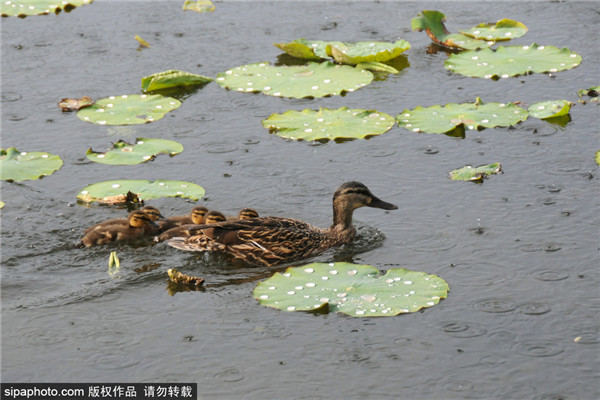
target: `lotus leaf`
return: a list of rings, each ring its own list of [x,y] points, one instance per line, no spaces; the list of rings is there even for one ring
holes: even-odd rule
[[[137,138],[135,144],[131,144],[120,140],[114,144],[113,149],[104,153],[96,152],[89,149],[86,154],[87,158],[92,161],[106,164],[119,165],[132,165],[137,164],[151,160],[158,154],[168,154],[172,156],[178,154],[183,151],[183,146],[179,143],[174,141],[161,139]]]
[[[452,171],[449,173],[452,180],[456,180],[471,181],[480,182],[490,174],[496,174],[501,171],[501,167],[500,163],[492,163],[494,164],[484,165],[475,168],[469,165],[459,169]]]
[[[215,5],[209,0],[186,0],[183,6],[183,11],[195,11],[199,13],[210,12],[215,11]]]
[[[313,311],[326,309],[330,311],[344,313],[354,317],[393,316],[402,313],[409,313],[437,304],[441,298],[446,298],[449,288],[447,282],[437,276],[405,269],[389,269],[382,275],[378,269],[369,265],[361,265],[342,262],[336,263],[314,263],[299,267],[290,267],[283,273],[278,272],[268,279],[258,284],[253,292],[253,296],[263,305],[286,311]]]
[[[595,160],[598,165],[600,165],[600,150],[598,151],[596,151],[595,156]]]
[[[328,58],[326,47],[331,44],[344,44],[341,42],[332,42],[313,40],[297,39],[287,43],[274,43],[274,45],[288,54],[294,57],[311,60],[319,60]]]
[[[302,98],[309,97],[316,98],[350,92],[365,86],[373,80],[373,74],[365,70],[343,65],[339,65],[329,62],[318,63],[310,62],[305,66],[272,66],[267,62],[240,66],[218,74],[216,80],[222,87],[243,92],[261,92],[268,95],[282,97]]]
[[[501,19],[494,24],[488,23],[489,24],[483,23],[467,30],[459,31],[463,34],[477,39],[499,41],[504,41],[523,36],[528,30],[526,26],[520,22],[509,19]]]
[[[355,65],[359,63],[368,62],[383,62],[388,61],[397,57],[402,53],[410,48],[410,43],[403,40],[399,40],[394,43],[386,42],[364,42],[350,43],[328,44],[326,47],[327,54],[335,59],[338,63]]]
[[[342,108],[335,110],[321,108],[317,111],[306,109],[302,111],[289,110],[282,114],[273,114],[267,119],[262,121],[263,126],[281,137],[298,140],[353,139],[363,138],[384,133],[393,127],[395,121],[392,116],[372,110]]]
[[[563,116],[568,114],[570,110],[572,103],[565,100],[556,100],[552,101],[548,101],[540,102],[530,105],[528,109],[529,115],[533,117],[541,119],[545,119]]]
[[[142,200],[164,197],[178,197],[189,198],[193,200],[197,200],[205,195],[205,190],[200,186],[196,184],[184,181],[156,180],[157,181],[139,180],[112,180],[100,182],[87,186],[76,195],[78,199],[88,203],[95,202],[106,202],[105,198],[109,199],[113,198],[126,196],[128,192],[135,194]]]
[[[528,112],[511,103],[483,103],[479,97],[475,103],[466,103],[460,104],[450,103],[443,106],[437,105],[426,108],[419,106],[411,110],[406,109],[396,116],[399,126],[403,127],[414,132],[441,133],[446,133],[458,126],[463,125],[470,130],[480,127],[489,128],[499,126],[509,126],[527,119]]]
[[[95,104],[78,111],[77,116],[82,120],[96,124],[103,125],[128,125],[149,123],[163,118],[166,113],[175,109],[181,105],[180,101],[176,99],[159,95],[132,95],[112,96],[98,100]]]
[[[377,62],[362,62],[358,64],[355,67],[365,69],[376,72],[392,73],[395,74],[399,73],[399,70],[389,65],[383,63]]]
[[[427,34],[433,42],[446,47],[472,50],[484,48],[491,46],[494,42],[475,39],[462,34],[451,34],[446,28],[444,24],[445,19],[445,15],[439,11],[429,10],[423,10],[417,17],[412,19],[411,24],[412,30],[421,31],[425,30]]]
[[[147,92],[176,87],[181,86],[191,86],[207,84],[213,80],[212,78],[177,70],[170,70],[154,74],[142,78],[142,91]]]
[[[506,78],[522,74],[538,72],[554,72],[571,69],[579,65],[582,61],[582,57],[566,48],[559,49],[553,46],[541,46],[534,43],[529,46],[499,46],[497,50],[486,49],[479,51],[467,51],[457,54],[452,54],[445,62],[446,69],[467,76],[485,78]]]
[[[586,95],[590,97],[598,97],[598,93],[600,92],[600,86],[596,86],[588,89],[582,89],[578,91],[579,98],[585,95]]]
[[[35,180],[51,174],[62,167],[63,163],[62,159],[58,156],[50,153],[42,152],[21,152],[13,147],[6,149],[0,149],[0,179],[8,181],[16,181]]]
[[[62,1],[50,0],[3,0],[0,4],[1,17],[13,16],[17,16],[22,18],[33,15],[45,15],[52,12],[56,14],[60,13],[63,10],[69,12],[76,7],[91,3],[94,0],[66,0]]]

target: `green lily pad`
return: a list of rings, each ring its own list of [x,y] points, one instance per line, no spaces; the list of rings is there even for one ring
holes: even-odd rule
[[[447,298],[448,284],[442,278],[422,272],[411,271],[404,269],[389,269],[383,274],[376,268],[371,266],[340,262],[336,263],[314,263],[299,267],[290,267],[283,273],[276,272],[271,278],[257,284],[252,295],[263,305],[286,311],[311,311],[322,310],[328,307],[328,311],[339,312],[355,317],[392,316],[404,313],[415,312],[423,308],[435,305],[443,298]]]
[[[212,78],[177,70],[169,70],[162,72],[153,74],[142,78],[142,91],[147,92],[176,87],[202,85],[206,84],[212,81]]]
[[[579,65],[583,59],[579,55],[566,48],[559,49],[553,46],[541,46],[534,43],[529,46],[499,46],[497,50],[486,49],[479,51],[467,51],[457,54],[452,54],[445,62],[445,68],[453,72],[472,77],[488,78],[506,78],[526,73],[556,72],[571,69]]]
[[[13,147],[6,149],[0,149],[0,180],[15,181],[35,180],[51,174],[62,167],[63,163],[62,159],[57,155],[44,152],[22,152]]]
[[[469,29],[459,31],[463,34],[472,37],[476,39],[498,41],[504,41],[523,36],[528,30],[526,26],[520,22],[509,19],[503,19],[498,21],[494,24],[490,23],[483,23]]]
[[[479,167],[466,166],[462,168],[452,171],[449,173],[452,180],[472,181],[479,182],[486,178],[491,174],[496,174],[501,171],[501,167],[500,163],[494,163],[492,164],[479,166]]]
[[[174,141],[161,139],[137,138],[135,144],[131,144],[124,141],[120,140],[113,145],[113,150],[108,151],[103,153],[99,152],[95,152],[91,149],[87,150],[86,157],[92,161],[105,164],[120,165],[133,165],[149,161],[159,154],[168,154],[171,156],[181,153],[184,147],[179,143]]]
[[[274,43],[274,45],[291,56],[298,58],[310,60],[316,60],[325,59],[329,57],[326,50],[327,46],[331,44],[344,44],[341,42],[332,42],[315,40],[297,39],[287,43]]]
[[[374,110],[352,109],[343,107],[336,110],[321,108],[317,111],[306,109],[302,111],[289,110],[282,114],[273,114],[268,118],[262,121],[263,126],[279,136],[290,139],[301,140],[357,139],[384,133],[393,127],[395,122],[394,118],[384,113],[380,113]]]
[[[351,92],[367,85],[373,80],[373,74],[366,70],[354,68],[349,66],[339,65],[329,62],[318,63],[310,62],[305,66],[272,66],[267,62],[240,66],[218,74],[216,79],[220,86],[231,90],[254,93],[261,92],[268,95],[282,97],[302,98],[309,97],[316,98],[333,95],[338,95],[345,92]]]
[[[103,199],[108,198],[113,199],[119,197],[126,197],[128,192],[135,193],[140,200],[145,200],[166,197],[179,197],[197,200],[206,194],[204,188],[196,184],[184,181],[156,180],[157,181],[139,180],[113,180],[100,182],[86,186],[77,195],[78,199],[88,203],[95,202],[104,202]]]
[[[215,11],[215,5],[209,0],[186,0],[183,6],[183,11],[195,11],[199,13],[210,12]]]
[[[573,104],[565,100],[555,100],[553,101],[547,101],[535,103],[529,106],[528,111],[530,116],[541,119],[545,119],[563,116],[568,114],[572,105]]]
[[[451,48],[472,50],[490,47],[495,42],[475,39],[471,37],[461,34],[451,34],[446,28],[444,24],[445,19],[445,15],[439,11],[431,10],[424,10],[411,20],[411,26],[412,30],[421,31],[425,30],[427,34],[433,42],[446,47]]]
[[[483,103],[479,97],[475,103],[466,103],[460,104],[450,103],[443,106],[437,105],[426,108],[419,106],[411,110],[406,109],[396,116],[398,125],[414,132],[439,133],[446,133],[463,124],[466,129],[471,130],[481,127],[489,128],[499,126],[510,126],[527,119],[528,112],[511,103]]]
[[[175,109],[181,105],[180,101],[176,99],[159,95],[130,95],[112,96],[98,100],[92,105],[78,111],[77,115],[81,120],[92,123],[102,125],[129,125],[149,123],[163,118],[166,113]]]
[[[410,43],[404,40],[399,40],[393,43],[387,42],[367,42],[345,43],[331,43],[326,46],[326,51],[329,56],[333,57],[336,62],[344,64],[356,65],[360,63],[375,62],[381,63],[395,58],[401,55],[405,51],[410,49]]]
[[[2,17],[15,16],[22,18],[34,15],[46,15],[52,13],[58,14],[63,10],[69,12],[76,7],[92,3],[93,0],[68,0],[64,1],[48,0],[3,0],[0,4],[0,12]]]
[[[598,97],[598,95],[600,92],[600,85],[598,86],[592,87],[588,89],[582,89],[578,91],[579,98],[580,97],[584,97],[582,96],[586,95],[590,97]]]

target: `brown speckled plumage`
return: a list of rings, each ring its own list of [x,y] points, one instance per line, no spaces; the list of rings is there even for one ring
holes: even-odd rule
[[[106,221],[87,229],[81,241],[76,244],[76,247],[88,247],[105,244],[116,241],[127,240],[135,240],[151,235],[149,228],[156,225],[145,211],[138,210],[130,213],[126,219],[115,219]]]
[[[205,224],[205,216],[209,209],[199,206],[192,209],[188,215],[173,216],[165,220],[158,223],[159,228],[159,232],[164,232],[170,229],[180,226],[190,224]]]
[[[214,251],[227,254],[234,258],[252,264],[271,266],[314,256],[330,248],[349,243],[354,238],[355,230],[352,224],[353,211],[357,208],[367,206],[390,210],[398,208],[394,205],[383,201],[372,194],[366,186],[357,182],[347,182],[336,191],[333,198],[333,223],[330,228],[325,229],[316,227],[296,219],[276,217],[253,218],[210,225],[188,226],[185,233],[187,237],[175,237],[167,243],[176,248],[189,251]]]

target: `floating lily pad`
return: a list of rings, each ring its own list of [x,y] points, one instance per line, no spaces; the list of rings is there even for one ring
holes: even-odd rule
[[[445,62],[446,69],[467,76],[485,78],[506,78],[526,73],[556,72],[571,69],[579,65],[582,61],[582,57],[566,48],[559,49],[553,46],[541,46],[534,43],[529,46],[499,46],[497,50],[486,49],[479,51],[467,51],[457,54],[452,54]]]
[[[520,22],[509,19],[503,19],[498,21],[494,24],[490,23],[483,23],[469,29],[459,31],[463,34],[472,37],[476,39],[498,41],[504,41],[523,36],[528,30],[526,26]]]
[[[184,147],[179,143],[174,141],[161,139],[137,138],[135,144],[131,144],[121,140],[115,143],[112,150],[103,153],[99,152],[95,152],[91,149],[87,150],[86,157],[92,161],[106,164],[119,165],[133,165],[148,161],[152,159],[159,154],[168,154],[171,156],[181,153]]]
[[[169,70],[162,72],[153,74],[142,78],[142,91],[147,92],[183,86],[193,86],[206,84],[214,80],[211,78],[182,71],[176,70]]]
[[[438,105],[426,108],[419,106],[411,110],[406,109],[396,116],[398,125],[414,132],[445,133],[463,124],[466,129],[471,130],[481,127],[489,128],[499,126],[510,126],[527,119],[528,112],[511,103],[483,103],[479,97],[475,103],[465,103],[461,104],[449,103],[444,106]]]
[[[441,298],[446,298],[449,286],[442,278],[422,272],[411,271],[404,269],[389,269],[383,275],[376,267],[340,262],[330,264],[324,263],[314,263],[299,267],[290,267],[283,273],[277,272],[270,278],[258,284],[253,292],[253,296],[263,305],[286,311],[309,311],[324,310],[327,306],[329,311],[344,313],[354,317],[393,316],[403,313],[414,312],[426,307],[430,307],[438,303]]]
[[[62,159],[58,156],[50,153],[42,152],[22,152],[13,147],[6,149],[0,149],[0,179],[8,181],[16,181],[35,180],[51,174],[62,167],[63,163]]]
[[[600,92],[600,85],[598,86],[592,87],[588,89],[582,89],[578,91],[579,98],[580,97],[586,95],[590,97],[598,97],[598,95]]]
[[[297,39],[287,43],[274,43],[274,45],[291,56],[298,58],[310,60],[316,60],[325,59],[329,57],[326,50],[327,46],[331,44],[344,44],[341,42],[332,42],[315,40]]]
[[[13,16],[17,16],[21,18],[34,15],[45,15],[51,13],[59,14],[63,9],[65,12],[69,12],[73,9],[79,6],[89,4],[94,0],[66,0],[62,1],[50,0],[3,0],[0,4],[0,12],[2,17]]]
[[[491,174],[496,174],[501,171],[501,167],[500,163],[494,163],[492,164],[479,166],[479,167],[466,166],[462,168],[452,171],[449,173],[452,180],[472,181],[479,182],[486,178]]]
[[[232,90],[255,93],[260,92],[271,96],[301,98],[309,97],[316,98],[350,92],[365,86],[373,80],[373,74],[365,70],[343,65],[339,65],[329,62],[318,63],[310,62],[305,66],[272,66],[267,62],[240,66],[218,74],[216,79],[220,86]]]
[[[182,104],[179,100],[169,97],[162,96],[157,94],[153,95],[130,95],[112,96],[98,100],[95,104],[78,111],[77,116],[82,120],[92,123],[102,125],[130,125],[147,123],[161,119],[168,112],[177,108]]]
[[[472,50],[484,48],[491,46],[494,42],[475,39],[471,37],[461,34],[451,34],[446,28],[444,24],[445,19],[445,15],[439,11],[431,10],[424,10],[416,17],[412,19],[411,24],[412,30],[421,31],[425,30],[427,34],[433,42],[446,47],[452,48]]]
[[[540,102],[530,105],[528,109],[529,115],[533,117],[541,119],[545,119],[563,116],[568,114],[570,110],[572,103],[565,100],[556,100],[552,101],[548,101]]]
[[[387,42],[365,42],[328,44],[326,47],[327,54],[335,59],[338,63],[354,65],[361,63],[372,62],[383,62],[388,61],[397,57],[410,48],[410,43],[404,40],[399,40],[393,43]]]
[[[183,11],[195,11],[199,13],[210,12],[215,11],[215,5],[209,0],[200,0],[194,1],[190,0],[186,0],[183,6]]]
[[[394,118],[384,113],[380,113],[374,110],[352,109],[344,107],[336,110],[321,108],[317,111],[306,109],[302,111],[289,110],[282,114],[274,114],[262,121],[263,126],[281,137],[298,140],[349,139],[357,139],[384,133],[393,127],[395,122]]]
[[[204,196],[205,192],[204,188],[196,184],[184,181],[156,180],[157,181],[139,180],[112,180],[100,182],[87,186],[77,194],[77,198],[85,202],[106,202],[102,199],[126,196],[128,192],[136,194],[140,200],[145,200],[166,197],[181,197],[196,200]]]

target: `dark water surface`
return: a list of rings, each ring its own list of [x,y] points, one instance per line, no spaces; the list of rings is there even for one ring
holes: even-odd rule
[[[402,2],[219,2],[214,13],[202,15],[181,10],[182,2],[97,1],[65,15],[2,19],[2,148],[58,153],[66,163],[57,173],[38,181],[2,184],[2,346],[2,382],[198,382],[202,399],[592,399],[600,397],[599,379],[599,170],[593,155],[599,149],[598,104],[575,104],[569,122],[561,125],[531,118],[515,127],[468,132],[464,139],[432,134],[416,134],[397,127],[376,138],[339,143],[290,142],[266,132],[260,122],[272,113],[322,107],[374,108],[394,116],[406,108],[473,101],[479,96],[486,102],[577,100],[577,90],[599,84],[598,26],[599,2],[406,3]],[[423,312],[389,318],[353,318],[338,314],[320,315],[281,312],[258,305],[251,294],[256,282],[274,272],[263,268],[239,268],[161,245],[137,248],[121,245],[79,250],[71,248],[87,225],[126,214],[124,210],[76,204],[75,195],[84,185],[111,178],[188,180],[204,186],[208,193],[199,203],[230,214],[250,205],[262,214],[298,217],[320,226],[330,225],[332,192],[345,180],[360,180],[381,198],[399,205],[399,210],[360,209],[354,214],[363,236],[356,245],[317,257],[316,261],[345,260],[382,268],[403,267],[442,276],[450,285],[449,297]],[[410,66],[347,96],[298,100],[230,92],[213,83],[182,97],[183,105],[163,119],[147,125],[108,127],[84,123],[73,114],[61,113],[55,104],[63,97],[101,97],[140,93],[140,77],[173,68],[211,76],[234,66],[261,61],[286,62],[272,43],[302,38],[330,40],[407,40],[413,45],[402,60]],[[566,46],[584,57],[581,66],[555,75],[538,74],[493,81],[465,77],[444,71],[445,51],[431,52],[427,35],[409,30],[411,18],[424,8],[444,11],[451,31],[507,17],[526,23],[530,31],[513,43]],[[143,166],[109,166],[87,162],[86,149],[103,150],[119,139],[132,140],[139,136],[181,141],[186,151],[173,158],[162,156]],[[480,184],[449,181],[447,174],[452,168],[500,162],[505,172]],[[173,268],[206,278],[206,291],[168,294],[166,269]],[[149,201],[167,215],[187,213],[194,203],[172,198]],[[121,270],[115,278],[108,275],[107,260],[112,249],[121,257]],[[152,47],[137,52],[136,34],[147,40]]]

